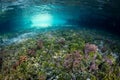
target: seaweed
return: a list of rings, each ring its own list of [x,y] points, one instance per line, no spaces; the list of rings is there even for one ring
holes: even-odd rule
[[[119,80],[120,73],[119,52],[118,53],[119,47],[115,45],[115,50],[118,54],[117,58],[113,55],[114,51],[108,44],[103,41],[103,46],[99,46],[100,42],[98,41],[94,42],[95,36],[96,35],[95,33],[85,29],[85,32],[84,30],[80,30],[81,32],[78,31],[73,29],[67,29],[62,29],[49,31],[38,34],[35,38],[32,38],[17,44],[13,44],[6,46],[4,46],[0,53],[1,57],[0,58],[0,70],[1,68],[0,75],[0,80]],[[88,39],[84,36],[87,35]],[[95,37],[100,37],[99,35]]]

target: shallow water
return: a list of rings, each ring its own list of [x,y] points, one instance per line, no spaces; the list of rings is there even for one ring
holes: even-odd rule
[[[25,0],[5,1],[7,0],[2,1],[0,0],[0,10],[1,8],[0,15],[0,80],[18,80],[16,79],[23,80],[101,80],[112,79],[119,80],[120,72],[120,39],[119,35],[120,31],[119,27],[120,15],[119,10],[120,6],[119,5],[120,1],[104,0],[89,0],[91,1],[85,0],[60,0],[62,1],[50,0],[43,1],[41,0]]]
[[[45,1],[35,1],[29,2],[29,0],[24,1],[17,0],[19,1],[11,2],[12,3],[5,1],[7,2],[1,2],[2,10],[0,18],[0,32],[6,32],[11,31],[11,32],[22,29],[30,28],[34,26],[42,25],[42,26],[46,25],[48,26],[71,25],[77,25],[81,26],[81,25],[85,27],[105,29],[108,31],[110,31],[113,33],[119,33],[119,1],[115,1],[107,0],[109,1],[101,0],[103,1],[98,0],[88,1],[87,0],[83,1],[76,1],[70,0],[69,2],[65,0],[66,1],[51,1],[47,0],[44,4],[43,2]],[[41,22],[43,23],[39,23],[39,20],[36,19],[36,17],[41,17],[41,15],[44,16],[52,17],[50,21],[48,20],[47,22],[43,21]]]

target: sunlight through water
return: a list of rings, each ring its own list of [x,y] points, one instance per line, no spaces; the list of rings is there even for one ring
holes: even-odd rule
[[[40,28],[44,27],[48,27],[52,25],[52,20],[53,22],[52,15],[48,14],[38,14],[40,15],[36,15],[32,17],[32,27],[40,27]]]

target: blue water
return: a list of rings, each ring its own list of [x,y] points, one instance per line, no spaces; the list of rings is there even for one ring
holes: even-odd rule
[[[112,34],[119,35],[120,31],[119,26],[119,13],[116,12],[119,10],[119,4],[118,6],[119,0],[118,2],[110,1],[112,0],[104,1],[106,0],[87,1],[78,1],[80,0],[74,1],[73,0],[69,1],[65,0],[61,1],[49,1],[49,0],[45,2],[41,1],[30,2],[26,0],[23,2],[22,0],[18,0],[18,1],[10,3],[4,2],[3,4],[2,2],[0,3],[4,5],[0,13],[0,29],[1,39],[3,35],[8,35],[10,36],[10,40],[3,40],[6,42],[9,41],[9,42],[12,43],[11,41],[15,42],[13,41],[17,40],[16,37],[19,39],[20,37],[25,35],[27,34],[31,34],[31,32],[35,33],[30,29],[34,30],[35,29],[43,29],[50,28],[55,27],[53,28],[63,27],[67,27],[71,26],[76,27],[74,26],[80,27],[99,30],[104,30],[105,32],[109,32]],[[11,39],[12,36],[13,39]]]
[[[118,30],[119,23],[118,25],[119,20],[119,16],[118,9],[120,7],[118,6],[117,5],[114,10],[112,6],[112,2],[111,1],[106,3],[105,1],[101,1],[97,0],[98,2],[93,5],[94,2],[84,1],[80,2],[82,3],[77,2],[73,2],[73,5],[72,3],[67,4],[63,4],[63,2],[61,2],[54,4],[41,4],[39,5],[35,4],[31,6],[32,5],[27,6],[28,2],[27,4],[23,6],[24,5],[7,6],[6,10],[2,11],[0,15],[0,32],[7,32],[13,30],[13,31],[19,28],[30,28],[34,23],[33,18],[37,16],[38,15],[48,14],[52,16],[52,19],[50,24],[53,26],[65,25],[82,25],[90,27],[99,28],[107,29],[111,31],[113,30],[111,29],[115,29],[112,31],[115,32],[114,30]],[[110,5],[109,6],[109,9],[106,4]],[[50,20],[48,23],[49,24]],[[119,31],[115,31],[117,32]]]

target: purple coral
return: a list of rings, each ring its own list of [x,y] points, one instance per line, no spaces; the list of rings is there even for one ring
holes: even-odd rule
[[[79,67],[81,59],[82,59],[82,57],[78,51],[73,52],[75,53],[67,54],[64,61],[64,67],[68,69],[71,69]]]
[[[87,43],[85,46],[85,49],[84,50],[86,54],[90,53],[91,52],[95,52],[93,53],[97,52],[98,47],[96,45]]]

